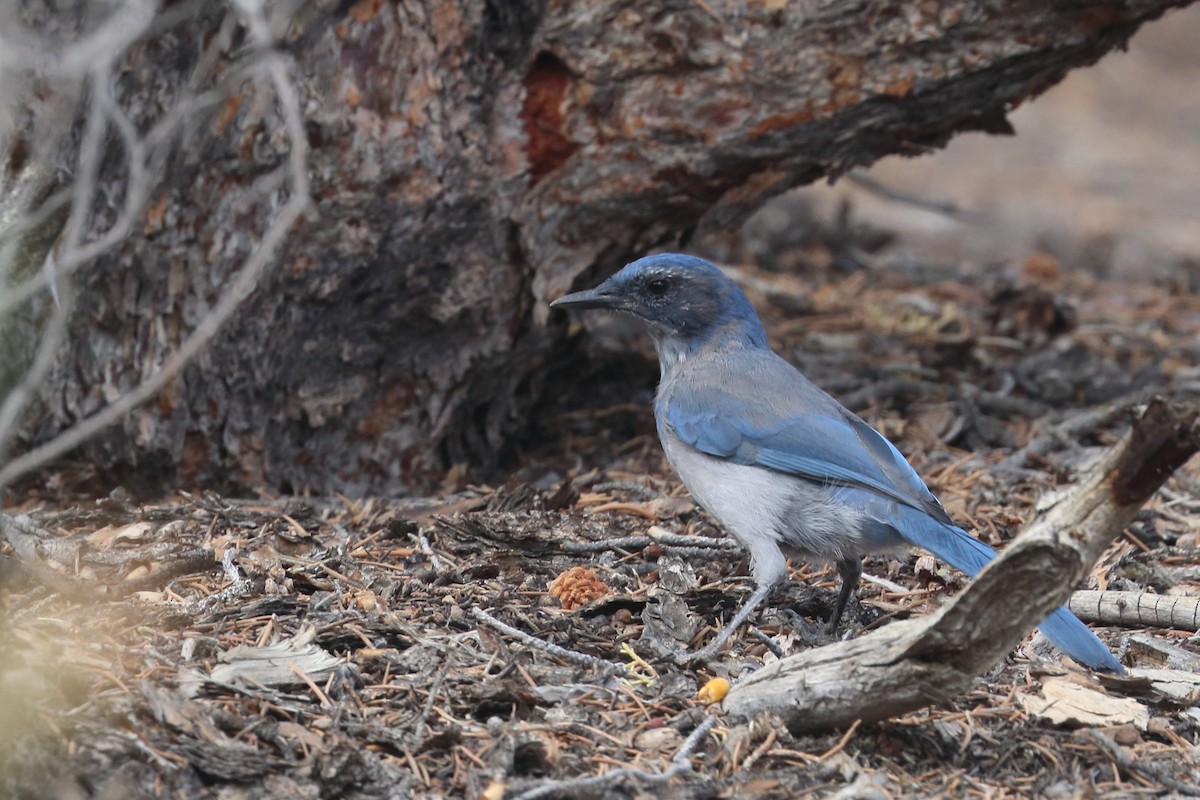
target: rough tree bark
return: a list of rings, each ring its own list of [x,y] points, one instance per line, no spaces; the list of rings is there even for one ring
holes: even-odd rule
[[[211,483],[325,491],[404,491],[422,489],[452,460],[486,461],[543,393],[539,371],[560,330],[547,326],[547,301],[649,249],[686,242],[696,231],[733,225],[774,193],[896,153],[918,155],[964,130],[1006,131],[1005,112],[1128,40],[1141,24],[1186,0],[1100,0],[1096,2],[872,0],[857,3],[724,0],[444,0],[327,2],[306,5],[279,45],[297,61],[316,214],[294,228],[274,271],[215,345],[127,423],[86,445],[87,459],[174,478],[179,484]],[[272,207],[238,202],[237,193],[277,167],[286,156],[278,113],[248,82],[181,140],[167,183],[148,199],[144,225],[82,276],[67,350],[58,362],[43,405],[27,424],[25,442],[43,441],[143,380],[203,316]],[[222,27],[225,9],[183,4],[197,15],[136,44],[121,65],[118,100],[142,126],[177,93]],[[221,59],[244,43],[236,30]]]

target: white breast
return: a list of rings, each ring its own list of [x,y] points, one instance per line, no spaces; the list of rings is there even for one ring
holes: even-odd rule
[[[758,467],[737,464],[701,453],[682,442],[669,431],[663,431],[662,443],[670,464],[699,504],[722,524],[749,552],[754,576],[760,586],[786,578],[785,550],[812,559],[834,561],[859,555],[865,550],[861,537],[861,513],[840,500],[838,487],[825,487],[791,476]]]

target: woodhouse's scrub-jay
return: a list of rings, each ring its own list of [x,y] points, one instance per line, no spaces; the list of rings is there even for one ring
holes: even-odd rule
[[[786,576],[786,554],[836,562],[843,585],[829,627],[835,629],[860,576],[862,554],[917,545],[973,577],[996,555],[992,549],[956,526],[900,452],[886,439],[771,350],[756,311],[740,288],[716,267],[698,257],[664,253],[636,260],[594,289],[562,296],[552,306],[608,309],[633,315],[647,326],[660,357],[661,377],[655,404],[656,427],[669,462],[699,504],[716,518],[748,551],[757,589],[731,622],[702,653],[714,653]],[[1121,673],[1121,665],[1103,643],[1065,607],[1060,607],[1039,627],[1062,651],[1091,669]]]

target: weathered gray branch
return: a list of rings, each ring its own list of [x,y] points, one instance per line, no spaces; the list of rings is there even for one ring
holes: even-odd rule
[[[1187,596],[1155,594],[1147,592],[1095,591],[1077,591],[1070,597],[1069,607],[1077,616],[1086,621],[1109,625],[1120,625],[1132,627],[1157,627],[1196,631],[1200,629],[1200,598]]]
[[[791,729],[812,731],[845,726],[859,719],[872,722],[946,700],[962,692],[972,680],[1006,655],[1028,631],[1068,598],[1073,588],[1156,489],[1200,447],[1200,406],[1174,405],[1157,398],[1146,407],[1128,433],[1076,487],[1052,507],[1040,513],[1001,555],[939,612],[927,618],[895,623],[861,637],[774,662],[735,685],[725,701],[727,709],[738,716],[769,712],[781,715]]]

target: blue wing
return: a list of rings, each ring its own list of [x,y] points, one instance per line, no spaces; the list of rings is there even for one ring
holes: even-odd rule
[[[851,486],[870,490],[949,523],[949,518],[915,471],[889,441],[771,352],[762,350],[739,360],[738,370],[751,373],[749,381],[743,375],[720,385],[683,384],[659,399],[659,417],[682,441],[701,452],[741,464],[755,465],[825,484]],[[771,392],[760,391],[761,386],[771,386]]]

